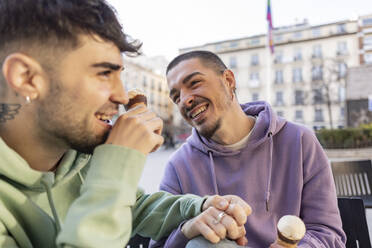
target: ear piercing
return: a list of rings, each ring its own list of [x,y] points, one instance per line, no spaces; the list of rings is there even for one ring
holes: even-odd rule
[[[26,96],[26,103],[29,104],[31,103],[31,100],[29,96]]]

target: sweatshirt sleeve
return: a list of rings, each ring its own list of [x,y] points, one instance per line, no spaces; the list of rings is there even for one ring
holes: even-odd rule
[[[185,247],[189,240],[186,236],[182,233],[181,228],[184,222],[183,222],[176,228],[175,228],[169,236],[158,241],[151,240],[150,244],[150,248],[164,247],[165,248],[174,248]],[[168,162],[163,179],[162,180],[159,189],[178,195],[183,193],[180,187],[178,178],[174,167],[172,162]]]
[[[342,224],[338,208],[336,192],[330,165],[325,153],[315,136],[309,131],[303,135],[303,151],[304,183],[302,195],[301,216],[306,226],[307,230],[305,236],[298,247],[303,248],[334,248],[345,247],[346,237],[342,229]]]
[[[132,220],[131,206],[135,205],[137,187],[145,162],[146,156],[135,150],[118,146],[105,144],[101,145],[96,148],[90,161],[90,166],[85,180],[80,190],[80,197],[75,200],[68,211],[60,233],[57,238],[57,245],[64,247],[121,247],[128,242],[131,234]]]
[[[145,156],[136,150],[112,145],[101,145],[95,149],[85,181],[81,189],[81,195],[70,207],[60,233],[57,238],[57,245],[64,247],[124,247],[128,242],[132,233],[138,233],[143,236],[158,239],[168,235],[179,223],[200,213],[204,199],[195,195],[174,196],[166,192],[160,192],[146,196],[141,190],[137,190],[137,186],[140,179],[145,161]]]

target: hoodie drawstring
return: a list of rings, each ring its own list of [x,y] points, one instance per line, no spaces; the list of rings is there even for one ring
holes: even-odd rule
[[[268,176],[266,192],[265,200],[266,202],[266,210],[268,213],[269,209],[270,192],[271,184],[272,171],[273,153],[273,137],[271,130],[268,134],[268,138],[270,139],[270,152],[269,156],[270,162],[269,160]]]
[[[59,233],[61,229],[61,223],[56,210],[52,196],[52,194],[50,188],[50,184],[49,180],[46,179],[48,178],[42,178],[41,182],[44,186],[46,191],[49,204],[56,224],[56,229],[58,234]]]
[[[213,182],[214,191],[215,191],[214,193],[218,195],[219,195],[218,189],[217,186],[217,181],[215,171],[215,166],[213,158],[213,154],[212,151],[209,150],[208,152],[210,160],[211,172],[211,174]]]

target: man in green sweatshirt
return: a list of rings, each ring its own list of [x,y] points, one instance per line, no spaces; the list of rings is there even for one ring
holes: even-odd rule
[[[102,0],[1,0],[0,13],[0,130],[0,247],[124,247],[131,235],[137,233],[157,240],[167,235],[184,220],[195,217],[195,231],[215,242],[230,234],[219,224],[219,230],[214,229],[219,236],[203,225],[214,222],[216,226],[225,213],[236,224],[234,237],[244,237],[244,223],[250,211],[249,206],[238,197],[230,196],[215,196],[202,198],[192,195],[174,196],[164,192],[146,195],[137,188],[147,154],[163,143],[161,133],[163,125],[161,119],[145,107],[137,107],[120,116],[113,126],[111,122],[112,117],[117,114],[118,106],[129,101],[120,78],[120,73],[124,68],[121,53],[137,54],[140,46],[137,41],[129,41],[111,8]]]

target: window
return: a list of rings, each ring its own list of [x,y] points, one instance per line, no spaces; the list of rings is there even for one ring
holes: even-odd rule
[[[283,72],[282,70],[279,70],[275,71],[275,84],[283,84]]]
[[[302,90],[296,90],[295,93],[295,105],[304,105],[304,95]]]
[[[313,66],[312,69],[312,73],[311,71],[312,77],[312,81],[316,81],[324,79],[323,78],[323,70],[322,66],[318,65],[320,66]]]
[[[347,42],[345,41],[341,41],[343,42],[338,42],[337,45],[337,55],[343,55],[347,54]]]
[[[365,20],[364,18],[362,22],[363,26],[368,26],[372,25],[372,18],[366,18]]]
[[[254,66],[258,65],[259,63],[259,58],[258,54],[253,54],[251,57],[251,65]]]
[[[283,92],[281,91],[277,91],[276,94],[276,98],[275,105],[280,106],[284,105]]]
[[[295,113],[295,120],[298,121],[302,121],[303,119],[303,111],[301,110],[296,110]]]
[[[249,86],[253,88],[254,88],[258,87],[260,83],[259,78],[259,74],[258,72],[254,72],[250,74]]]
[[[295,49],[294,53],[294,57],[293,60],[296,61],[302,60],[302,54],[301,49],[297,48],[299,49]]]
[[[322,49],[320,44],[316,45],[313,46],[313,51],[312,58],[321,58],[322,56]]]
[[[339,87],[338,92],[338,97],[340,102],[344,102],[346,97],[346,92],[344,91],[346,91],[344,87]]]
[[[223,47],[222,48],[222,44],[216,44],[215,48],[217,52],[218,51],[221,51]]]
[[[346,108],[342,107],[340,109],[340,120],[344,120],[345,118],[345,109]]]
[[[372,36],[366,36],[368,37],[364,37],[363,44],[365,50],[368,49],[366,50],[372,49]]]
[[[315,109],[314,121],[317,122],[323,122],[324,120],[323,113],[322,109]]]
[[[368,54],[364,54],[364,59],[366,64],[372,64],[372,53],[366,53]]]
[[[338,24],[337,27],[337,33],[345,33],[346,31],[346,26],[343,22],[343,24]]]
[[[275,54],[274,64],[275,63],[282,63],[283,61],[283,55],[281,51],[277,51]]]
[[[302,69],[300,68],[294,68],[293,71],[293,81],[294,83],[301,82],[303,81],[302,76]]]
[[[230,57],[229,64],[231,69],[233,69],[237,68],[237,61],[236,57]]]
[[[313,28],[312,31],[312,35],[313,37],[317,37],[321,36],[321,29],[317,27],[318,28]]]
[[[313,100],[314,104],[322,104],[324,99],[323,98],[323,94],[322,89],[313,89]]]
[[[276,35],[274,36],[274,40],[275,42],[279,42],[283,41],[283,35],[279,34],[280,35]]]
[[[155,88],[155,84],[154,79],[151,79],[151,90],[154,90]]]
[[[282,111],[277,111],[277,115],[280,117],[284,117],[284,112]]]
[[[146,76],[143,76],[143,86],[144,88],[147,87],[147,80]]]
[[[252,93],[252,101],[258,101],[259,99],[259,94],[257,93]]]
[[[239,43],[237,41],[233,41],[231,42],[230,43],[230,48],[234,48],[238,47]]]
[[[252,45],[259,45],[260,43],[260,39],[259,38],[255,38],[251,40],[250,43]]]
[[[338,69],[338,78],[340,79],[345,77],[347,72],[347,65],[344,63],[340,63],[337,65]]]
[[[293,38],[296,39],[300,39],[302,36],[302,32],[298,31],[300,32],[297,32],[293,33]]]

